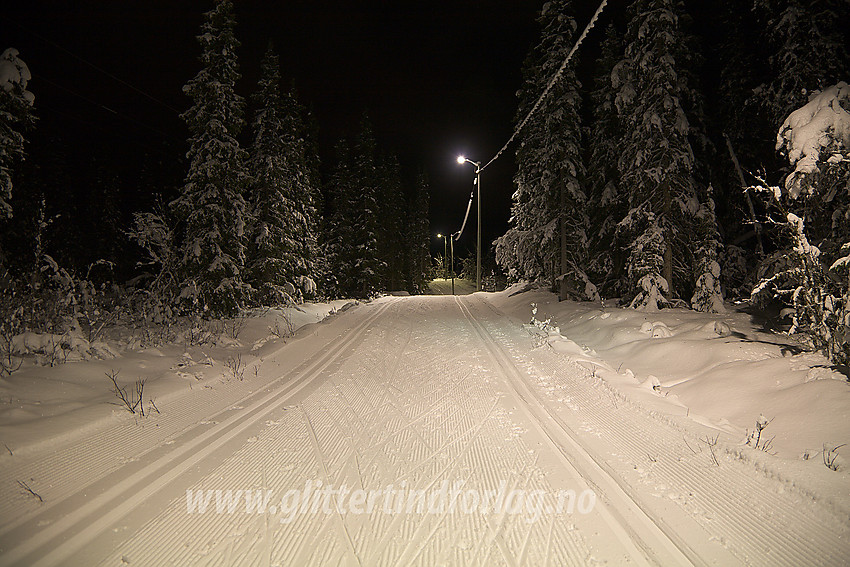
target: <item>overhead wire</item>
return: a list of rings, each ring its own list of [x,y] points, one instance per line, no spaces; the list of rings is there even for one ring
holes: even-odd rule
[[[465,228],[468,219],[475,193],[474,187],[471,192],[468,204],[462,225],[460,229],[456,232],[451,235],[455,241],[459,240]]]
[[[138,127],[140,127],[160,135],[165,138],[179,140],[176,136],[169,134],[135,118],[117,111],[84,95],[74,90],[59,84],[49,79],[42,75],[39,75],[38,80],[64,91],[73,96],[94,106],[95,107],[133,124]]]
[[[28,28],[13,18],[7,16],[7,19],[26,32],[64,52],[74,58],[87,65],[154,102],[162,106],[179,115],[181,112],[170,105],[144,91],[139,88],[80,56],[72,52],[66,48]]]
[[[508,140],[494,156],[484,165],[477,170],[478,174],[499,158],[502,154],[516,138],[528,122],[533,114],[538,110],[543,101],[560,78],[575,53],[595,24],[607,4],[607,0],[602,0],[599,6],[583,31],[562,63],[532,107],[523,119],[516,127]],[[459,240],[465,228],[471,208],[475,192],[473,187],[461,228],[456,232],[451,235],[455,241]]]
[[[496,154],[484,165],[479,170],[483,170],[499,158],[504,151],[508,148],[528,122],[533,114],[537,111],[543,101],[560,78],[574,54],[577,50],[595,24],[600,15],[607,4],[607,0],[603,0],[582,33],[566,57],[557,71],[550,80],[540,96],[521,122],[517,126],[508,140]]]

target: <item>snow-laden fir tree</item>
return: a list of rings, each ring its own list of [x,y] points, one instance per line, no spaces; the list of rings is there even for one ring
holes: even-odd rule
[[[329,263],[327,281],[330,293],[343,296],[367,297],[380,290],[382,274],[385,266],[378,254],[379,207],[378,198],[379,177],[376,162],[376,144],[369,119],[364,117],[361,123],[361,129],[353,145],[342,139],[337,146],[337,162],[328,185],[330,209],[325,228],[325,248]]]
[[[529,279],[551,276],[552,284],[560,286],[563,299],[568,287],[580,296],[594,297],[595,290],[584,272],[588,253],[587,231],[588,219],[585,211],[586,195],[579,180],[585,172],[581,155],[580,86],[575,74],[576,62],[573,58],[521,133],[516,155],[517,165],[510,231],[496,241],[496,259],[513,277]],[[575,40],[576,25],[569,0],[553,0],[544,4],[538,20],[542,28],[540,41],[529,53],[523,70],[524,80],[518,112],[518,121],[524,118],[566,58]]]
[[[184,91],[193,101],[191,108],[182,115],[190,131],[189,170],[180,195],[172,204],[181,222],[181,259],[182,287],[181,298],[188,309],[217,314],[231,314],[242,304],[250,288],[243,282],[246,236],[246,205],[243,193],[247,180],[245,166],[247,154],[236,139],[244,125],[244,100],[234,89],[240,76],[236,51],[239,44],[234,34],[235,22],[231,0],[215,0],[215,7],[205,14],[201,32],[197,37],[202,49],[200,72],[184,86]]]
[[[315,250],[315,211],[313,189],[306,159],[300,108],[292,92],[281,96],[279,59],[270,45],[261,63],[261,77],[253,99],[256,109],[252,125],[253,140],[248,168],[251,177],[250,200],[251,218],[248,243],[247,278],[258,292],[261,301],[270,302],[291,300],[284,289],[286,284],[300,284],[304,278],[312,276]]]
[[[692,309],[699,311],[713,313],[725,313],[721,283],[721,268],[719,260],[719,253],[721,246],[712,192],[712,188],[709,186],[696,214],[694,220],[691,240],[696,247],[694,258],[695,289],[690,302]]]
[[[12,217],[12,207],[11,203],[13,186],[12,171],[15,164],[24,158],[25,133],[33,126],[35,119],[32,111],[34,95],[26,89],[31,76],[28,66],[19,58],[19,51],[13,48],[8,48],[0,56],[0,219]]]
[[[389,156],[382,159],[377,167],[378,185],[378,234],[377,245],[378,255],[383,264],[381,279],[385,288],[391,291],[402,290],[404,277],[405,239],[406,226],[405,221],[411,221],[405,215],[405,199],[402,186],[401,169],[398,159],[394,156]]]
[[[689,139],[691,128],[683,106],[683,99],[690,95],[685,79],[686,74],[680,66],[686,41],[680,26],[681,3],[671,0],[641,0],[630,6],[631,16],[626,38],[625,58],[615,67],[612,76],[617,93],[616,104],[626,135],[619,163],[622,187],[626,188],[629,211],[618,227],[621,241],[631,242],[627,269],[634,296],[632,307],[656,310],[684,290],[683,284],[692,278],[687,238],[699,207],[693,174],[694,156]]]
[[[408,291],[412,293],[423,293],[427,286],[428,275],[430,266],[430,226],[429,221],[430,195],[430,185],[426,175],[422,173],[417,176],[412,197],[410,198],[405,251],[407,270]]]
[[[338,141],[334,148],[335,164],[330,177],[325,184],[326,209],[322,219],[321,242],[321,256],[324,262],[320,286],[329,297],[339,297],[345,294],[343,287],[347,285],[348,269],[353,253],[350,244],[352,236],[351,225],[346,216],[345,203],[353,191],[354,179],[351,169],[351,149],[348,140],[343,138]]]
[[[349,290],[361,297],[368,297],[382,289],[381,277],[385,264],[378,254],[378,244],[381,207],[379,203],[380,176],[377,161],[377,145],[370,119],[364,114],[360,124],[360,131],[354,141],[351,168],[355,182],[349,187],[351,191],[344,202],[347,216],[351,225],[353,256],[350,268]]]
[[[810,93],[821,90],[850,76],[850,48],[846,31],[850,15],[850,2],[842,0],[756,0],[755,8],[763,23],[763,41],[770,48],[769,63],[769,79],[752,94],[759,101],[774,125],[779,124],[794,110],[806,104]]]
[[[614,65],[622,59],[622,39],[612,24],[606,30],[606,36],[602,43],[600,55],[595,64],[596,72],[593,90],[590,94],[592,120],[589,128],[587,159],[588,209],[591,219],[590,238],[592,253],[589,258],[588,272],[596,281],[603,282],[603,288],[609,295],[618,296],[622,294],[621,284],[625,258],[614,242],[617,226],[625,213],[625,203],[619,181],[618,162],[623,132],[619,122],[611,76]]]

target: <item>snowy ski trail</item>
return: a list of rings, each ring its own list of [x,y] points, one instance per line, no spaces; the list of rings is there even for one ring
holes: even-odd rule
[[[711,448],[700,439],[718,432],[694,423],[657,415],[624,398],[585,367],[547,348],[535,348],[522,326],[478,296],[385,298],[342,314],[317,336],[291,343],[256,365],[270,377],[266,387],[245,397],[237,388],[198,392],[175,401],[155,427],[132,425],[98,433],[19,468],[0,469],[0,482],[33,477],[49,497],[41,506],[18,495],[0,500],[0,565],[450,565],[838,565],[849,555],[847,520],[835,518],[790,488],[735,457],[732,440],[722,438]],[[590,509],[564,509],[562,495],[594,495]],[[507,493],[520,499],[497,501]]]

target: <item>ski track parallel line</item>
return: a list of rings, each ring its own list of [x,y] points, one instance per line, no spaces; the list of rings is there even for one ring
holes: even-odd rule
[[[537,399],[510,358],[460,298],[455,298],[458,307],[477,334],[494,363],[517,398],[522,409],[562,461],[567,466],[592,486],[599,496],[610,505],[600,509],[614,533],[627,548],[631,547],[632,559],[642,564],[654,563],[664,565],[672,562],[678,565],[703,565],[692,552],[686,553],[679,545],[690,551],[686,544],[679,544],[624,490],[619,481],[601,466],[575,438],[572,432],[553,420],[551,414]],[[626,515],[640,524],[643,534],[639,534]],[[560,440],[566,441],[572,450],[569,454]],[[660,559],[657,555],[662,551],[666,557],[666,561]],[[656,545],[651,545],[646,540],[651,538]]]
[[[349,346],[366,333],[372,324],[395,302],[388,301],[356,326],[337,344],[302,364],[306,368],[292,373],[298,375],[239,413],[192,438],[150,464],[106,490],[73,512],[10,549],[0,557],[0,566],[12,565],[39,551],[50,550],[36,562],[27,564],[40,567],[59,564],[99,535],[103,531],[126,515],[167,484],[243,431],[258,422],[316,379],[323,371],[340,357]],[[64,533],[80,525],[86,526],[72,537],[63,537]],[[186,457],[186,453],[200,446],[200,450]],[[147,479],[148,484],[138,488]]]

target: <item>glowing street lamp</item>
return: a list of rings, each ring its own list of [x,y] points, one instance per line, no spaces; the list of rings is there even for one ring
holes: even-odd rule
[[[481,205],[481,199],[480,176],[481,166],[480,162],[476,162],[461,155],[457,159],[458,164],[470,163],[475,166],[476,179],[475,183],[478,191],[477,216],[477,238],[476,253],[477,257],[476,262],[476,283],[477,291],[481,291],[481,238],[482,234]]]

